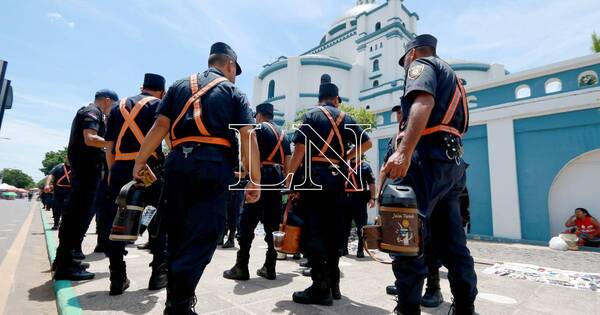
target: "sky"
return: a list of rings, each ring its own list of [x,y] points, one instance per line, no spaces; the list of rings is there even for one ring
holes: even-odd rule
[[[244,72],[236,82],[251,98],[253,78],[261,71],[263,66],[281,56],[297,55],[315,46],[334,20],[345,11],[355,5],[356,0],[223,0],[219,1],[197,0],[114,0],[94,1],[72,0],[2,0],[0,4],[0,59],[8,61],[7,78],[11,80],[14,92],[13,109],[6,111],[0,134],[0,168],[19,168],[38,180],[44,176],[39,170],[45,152],[59,149],[67,145],[71,121],[77,109],[88,104],[97,89],[112,88],[122,97],[138,94],[144,72],[162,73],[168,83],[205,69],[209,47],[213,42],[224,41],[235,49]],[[404,0],[405,6],[420,16],[417,33],[432,33],[439,39],[438,52],[441,57],[504,64],[512,73],[592,53],[590,34],[595,30],[600,33],[600,6],[597,0],[470,0]]]

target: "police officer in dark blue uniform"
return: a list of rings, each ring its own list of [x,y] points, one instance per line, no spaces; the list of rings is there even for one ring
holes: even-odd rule
[[[256,111],[256,118],[259,128],[255,131],[260,152],[261,166],[261,177],[263,185],[273,185],[268,190],[263,188],[260,200],[256,203],[244,205],[240,219],[240,234],[238,240],[240,247],[234,267],[224,272],[223,276],[228,279],[239,280],[249,280],[248,265],[251,245],[254,238],[254,230],[259,222],[263,223],[265,234],[264,239],[268,246],[264,266],[257,271],[258,276],[274,281],[276,277],[275,265],[276,266],[277,253],[274,247],[272,232],[279,230],[282,212],[282,197],[279,185],[284,183],[285,166],[289,164],[291,154],[289,141],[282,129],[273,122],[273,105],[269,103],[264,103],[257,106]]]
[[[461,138],[468,128],[468,110],[465,91],[460,81],[450,66],[436,55],[437,40],[432,35],[420,35],[411,41],[399,63],[406,69],[405,89],[401,104],[405,123],[402,140],[384,167],[384,171],[391,178],[403,178],[403,183],[413,187],[417,198],[417,205],[422,216],[425,256],[430,243],[448,270],[448,277],[454,298],[452,310],[457,314],[473,314],[476,295],[476,277],[473,260],[466,245],[466,236],[463,230],[458,198],[465,185],[465,172],[466,166],[462,158],[462,147]],[[395,311],[401,314],[420,314],[421,293],[424,279],[428,272],[423,255],[416,258],[395,257],[393,265],[399,302]]]
[[[345,220],[346,230],[344,249],[344,254],[348,254],[348,239],[350,235],[352,226],[352,221],[354,221],[358,239],[357,258],[364,258],[364,247],[362,230],[363,226],[367,224],[368,217],[367,206],[371,208],[374,207],[377,194],[375,183],[375,177],[369,163],[363,160],[359,163],[354,159],[349,163],[351,170],[348,171],[348,176],[350,180],[345,183],[346,221]]]
[[[151,128],[155,120],[158,107],[165,90],[165,80],[162,76],[148,72],[144,77],[141,93],[135,96],[122,99],[111,111],[107,124],[106,141],[108,142],[107,163],[110,169],[109,178],[109,200],[114,201],[107,210],[107,217],[114,221],[117,211],[117,205],[114,203],[122,187],[132,180],[132,174],[135,160],[145,136]],[[119,295],[130,286],[126,274],[126,265],[124,260],[126,241],[109,241],[108,255],[110,262],[110,295]],[[146,204],[158,207],[159,198],[162,184],[160,173],[164,159],[161,147],[157,147],[147,162],[159,179],[145,189]],[[165,258],[161,250],[158,250],[151,264],[153,268],[148,289],[155,290],[165,287],[167,279]],[[163,248],[166,244],[155,244]]]
[[[72,250],[80,248],[82,240],[82,230],[88,218],[92,204],[96,187],[102,175],[102,165],[105,158],[104,150],[108,144],[103,137],[105,132],[105,117],[109,112],[114,102],[118,100],[118,95],[110,90],[100,90],[95,95],[95,102],[78,110],[72,124],[70,138],[67,153],[69,161],[72,167],[72,188],[69,201],[62,215],[62,222],[59,229],[59,244],[57,251],[55,263],[56,271],[54,276],[55,280],[88,280],[93,278],[94,274],[83,270],[80,264],[72,257]]]
[[[345,162],[371,148],[372,144],[368,137],[352,117],[339,110],[340,101],[338,89],[329,76],[323,75],[319,91],[319,105],[306,112],[301,126],[296,132],[293,140],[295,147],[288,174],[295,174],[307,153],[306,165],[310,173],[306,180],[316,187],[305,187],[313,190],[302,190],[299,197],[305,212],[302,216],[304,222],[301,239],[303,252],[312,264],[311,276],[313,284],[305,290],[293,293],[293,301],[302,304],[332,305],[332,299],[340,299],[339,283],[340,279],[339,260],[341,256],[345,233],[343,223],[345,210],[343,206]],[[291,179],[287,178],[289,188]]]
[[[241,71],[235,52],[227,44],[219,42],[212,45],[208,62],[209,69],[201,73],[194,73],[188,78],[177,81],[169,89],[159,107],[157,120],[144,141],[134,168],[134,178],[141,178],[148,159],[169,132],[173,149],[165,161],[165,188],[168,210],[164,215],[168,238],[168,282],[165,314],[194,314],[195,290],[206,266],[211,259],[223,230],[230,185],[234,183],[233,168],[238,162],[232,146],[236,132],[231,127],[239,130],[242,160],[251,180],[246,187],[246,202],[256,202],[260,197],[260,186],[261,181],[259,151],[253,131],[254,118],[246,96],[234,85],[236,77]]]
[[[68,202],[68,198],[71,190],[71,168],[66,157],[64,162],[57,165],[51,170],[46,181],[45,190],[53,191],[53,201],[52,210],[54,223],[52,229],[57,230],[58,229],[62,212]]]

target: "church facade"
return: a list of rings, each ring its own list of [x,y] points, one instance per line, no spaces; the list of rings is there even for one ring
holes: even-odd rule
[[[447,60],[466,85],[471,115],[470,129],[464,140],[465,159],[470,165],[468,172],[468,186],[471,198],[472,232],[475,237],[544,242],[563,229],[562,225],[577,206],[587,208],[595,217],[600,217],[600,199],[596,198],[600,166],[600,87],[598,77],[600,70],[600,54],[595,54],[512,74],[503,65],[459,60]],[[389,140],[399,128],[391,109],[400,102],[404,85],[404,70],[396,64],[404,50],[404,45],[417,34],[418,15],[406,8],[401,0],[388,0],[378,4],[373,0],[360,1],[334,21],[317,45],[298,56],[282,57],[266,65],[254,81],[253,104],[270,101],[277,109],[276,120],[279,124],[294,120],[296,112],[316,104],[320,77],[327,73],[339,87],[343,102],[358,107],[363,107],[377,114],[377,127],[370,133],[375,147],[366,155],[375,170],[379,168]]]

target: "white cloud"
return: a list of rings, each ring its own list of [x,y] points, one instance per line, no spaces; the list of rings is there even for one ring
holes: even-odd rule
[[[57,150],[67,146],[69,137],[68,130],[58,130],[45,127],[41,125],[18,119],[5,119],[2,125],[2,129],[0,133],[0,169],[7,168],[13,168],[20,169],[31,176],[37,181],[44,176],[39,170],[45,153],[52,150]]]
[[[47,16],[49,18],[50,22],[54,24],[54,23],[63,24],[70,28],[70,29],[74,29],[75,28],[75,24],[73,21],[69,21],[63,17],[60,13],[54,12],[50,13],[48,13]]]

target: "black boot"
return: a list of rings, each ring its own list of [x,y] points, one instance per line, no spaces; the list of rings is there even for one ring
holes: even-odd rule
[[[451,315],[473,315],[475,314],[475,310],[474,303],[472,302],[461,301],[455,300],[453,298],[453,302],[451,306],[448,314]]]
[[[440,280],[438,271],[430,274],[427,278],[426,289],[425,293],[422,298],[421,305],[427,307],[438,307],[443,301],[443,297],[440,288]]]
[[[109,295],[113,296],[116,295],[121,295],[129,286],[130,282],[126,275],[126,267],[125,262],[115,263],[115,264],[111,263],[110,270],[110,290]]]
[[[222,248],[233,248],[235,245],[234,241],[235,237],[235,232],[236,231],[230,230],[226,241],[223,245]]]
[[[304,262],[299,264],[300,267],[310,268],[311,267],[311,263],[310,260],[308,260]]]
[[[166,262],[159,263],[155,262],[151,262],[152,269],[152,273],[149,280],[148,289],[151,290],[159,290],[166,287],[168,282],[167,277],[167,266]]]
[[[195,313],[196,298],[195,296],[191,298],[177,303],[172,303],[167,300],[165,309],[163,313],[165,315],[197,315],[196,311]]]
[[[54,280],[62,280],[79,281],[90,280],[94,278],[95,274],[87,271],[79,266],[76,262],[73,262],[67,266],[61,266],[60,264],[56,264],[56,270],[54,276]]]
[[[331,287],[331,291],[332,297],[334,300],[340,300],[342,296],[341,295],[340,287],[339,282],[337,283],[332,283]]]
[[[420,306],[418,305],[410,305],[402,304],[399,302],[394,310],[394,314],[405,315],[420,315],[421,313]]]
[[[81,242],[79,242],[76,248],[73,249],[71,253],[72,253],[72,257],[76,260],[83,260],[87,257],[83,254],[81,246]]]
[[[329,260],[327,265],[328,271],[327,276],[328,274],[329,283],[331,290],[332,298],[335,300],[341,300],[340,283],[341,273],[339,269],[339,258]]]
[[[397,292],[396,286],[394,285],[390,285],[386,287],[386,294],[395,296],[398,295]]]
[[[227,279],[236,280],[243,280],[241,281],[249,280],[249,275],[248,264],[249,256],[241,253],[242,249],[240,249],[237,254],[236,264],[229,270],[223,271],[223,277]]]
[[[311,277],[312,272],[312,268],[307,268],[302,271],[302,275],[307,277]]]
[[[301,304],[313,304],[329,306],[333,304],[333,300],[331,295],[331,291],[325,272],[324,273],[325,266],[317,266],[313,266],[311,276],[313,281],[312,285],[303,291],[294,292],[292,297],[294,302]]]
[[[276,262],[277,252],[273,249],[267,251],[265,263],[261,269],[257,270],[257,275],[261,277],[265,278],[269,280],[275,280],[276,278]]]
[[[94,249],[94,253],[103,253],[107,252],[107,245],[103,242],[98,242]]]

